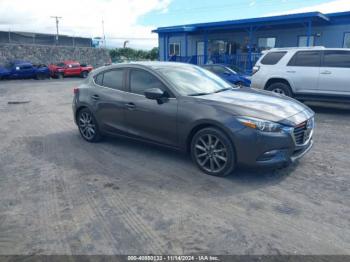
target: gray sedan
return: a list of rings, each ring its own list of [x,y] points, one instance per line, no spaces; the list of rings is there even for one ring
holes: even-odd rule
[[[146,62],[142,63],[113,65],[100,68],[90,73],[84,83],[74,90],[73,111],[75,121],[83,138],[90,142],[96,142],[106,135],[116,135],[166,146],[190,153],[195,164],[204,172],[211,175],[222,176],[230,174],[238,165],[276,167],[285,166],[301,157],[311,149],[313,142],[314,114],[311,109],[291,98],[261,90],[234,88],[213,73],[194,65],[169,62]]]

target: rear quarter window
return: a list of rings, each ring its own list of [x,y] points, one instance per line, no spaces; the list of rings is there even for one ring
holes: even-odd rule
[[[270,52],[264,56],[260,63],[266,65],[274,65],[278,63],[284,56],[287,52]]]

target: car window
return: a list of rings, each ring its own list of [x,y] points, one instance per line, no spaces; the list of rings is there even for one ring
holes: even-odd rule
[[[230,72],[223,67],[219,66],[212,66],[212,70],[211,71],[217,74],[223,74],[227,72],[228,73]]]
[[[157,78],[153,75],[143,70],[131,70],[130,75],[130,92],[137,94],[144,95],[144,91],[147,89],[154,88],[158,88],[164,91],[166,91],[166,90],[162,82]]]
[[[71,67],[74,68],[79,68],[81,66],[78,64],[72,64]]]
[[[103,78],[102,83],[103,86],[118,90],[123,90],[123,82],[124,70],[120,69],[116,69],[118,70],[113,70],[107,71],[103,73]]]
[[[28,65],[24,65],[20,66],[21,71],[22,70],[25,70],[32,69],[32,66]]]
[[[274,65],[278,63],[287,52],[269,52],[269,53],[265,55],[261,61],[261,64],[268,65]]]
[[[294,55],[290,61],[289,60],[288,66],[292,66],[309,67],[319,67],[320,65],[320,61],[321,55],[320,51],[299,51]]]
[[[323,67],[333,67],[346,68],[350,68],[350,51],[341,51],[336,50],[332,51],[326,51],[324,52],[324,56]]]
[[[103,84],[103,73],[98,74],[96,77],[95,75],[95,79],[94,79],[96,84],[102,86]]]

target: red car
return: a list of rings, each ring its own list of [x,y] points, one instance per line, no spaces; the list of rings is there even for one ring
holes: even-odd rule
[[[91,70],[93,70],[93,67],[89,65],[85,65],[78,63],[80,62],[72,61],[65,61],[55,64],[53,64],[49,65],[50,73],[51,77],[60,78],[62,78],[68,76],[79,76],[83,78],[86,78]]]

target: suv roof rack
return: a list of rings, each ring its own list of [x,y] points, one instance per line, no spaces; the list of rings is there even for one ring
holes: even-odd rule
[[[285,50],[289,50],[302,49],[325,49],[325,47],[323,46],[314,46],[310,47],[285,47],[277,48],[273,48],[267,51]]]

